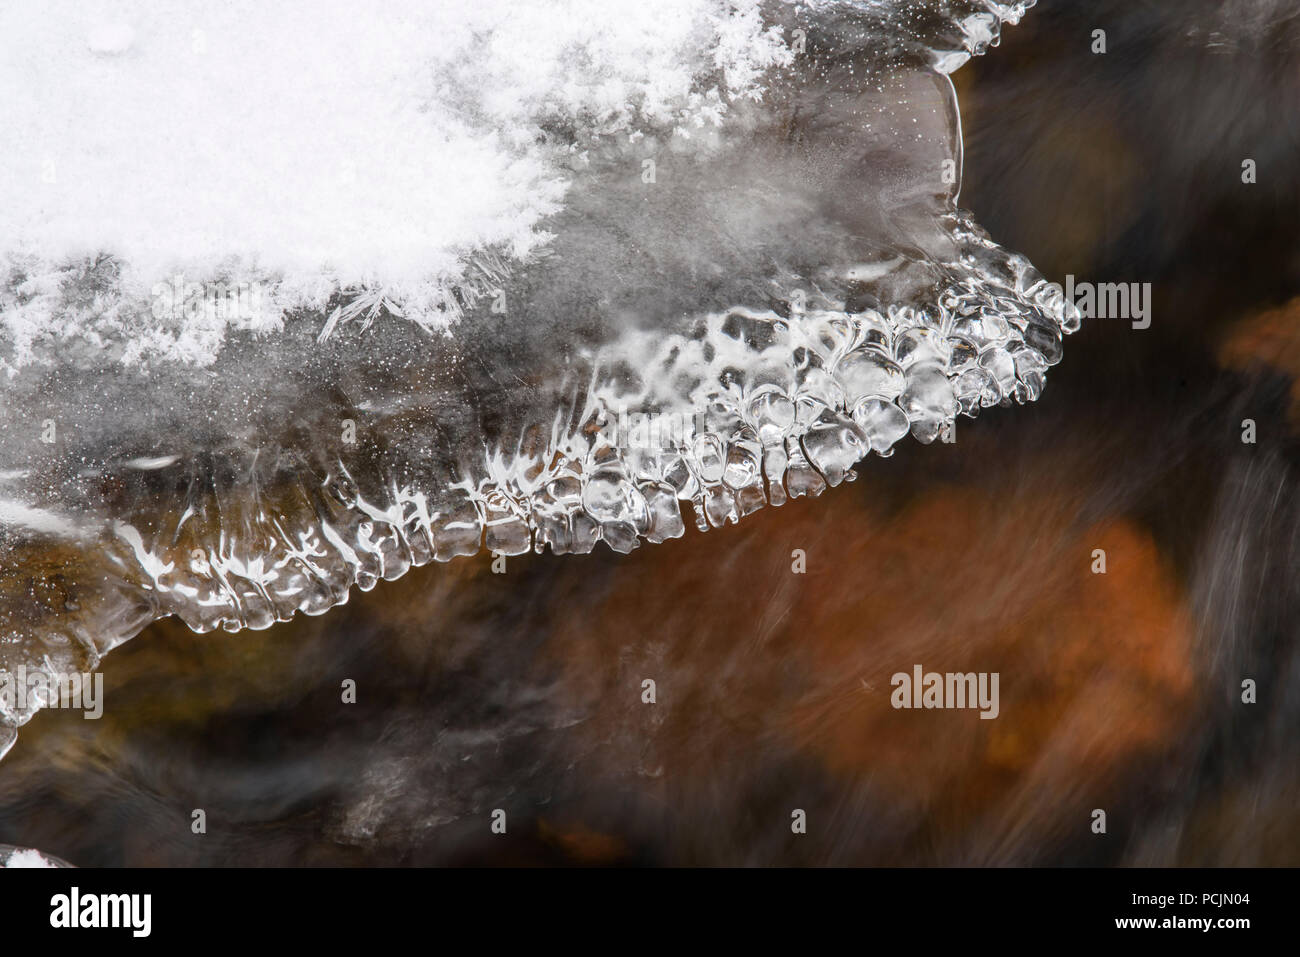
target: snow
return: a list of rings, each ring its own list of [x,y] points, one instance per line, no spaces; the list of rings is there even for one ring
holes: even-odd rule
[[[541,141],[541,123],[562,117],[605,135],[627,135],[645,124],[692,127],[717,117],[729,98],[759,95],[764,70],[790,57],[781,37],[763,26],[754,0],[456,0],[359,5],[351,0],[171,0],[6,0],[0,7],[0,123],[10,147],[0,155],[0,281],[19,272],[26,283],[0,300],[0,339],[7,333],[18,365],[43,335],[129,339],[127,362],[155,354],[200,364],[213,358],[230,326],[274,330],[288,306],[322,306],[337,290],[380,290],[426,324],[446,323],[440,311],[476,250],[525,259],[547,243],[543,220],[563,200],[567,173],[555,146]],[[158,283],[226,278],[269,286],[271,307],[253,318],[192,315],[162,322],[138,315]],[[106,303],[91,316],[65,313],[61,282],[100,253],[119,263],[123,306]]]
[[[3,867],[7,869],[23,868],[40,869],[52,869],[58,866],[35,849],[15,849],[3,863]]]

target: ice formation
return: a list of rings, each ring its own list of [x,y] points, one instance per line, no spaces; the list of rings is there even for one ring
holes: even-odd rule
[[[148,4],[66,4],[63,18],[21,1],[0,12],[1,83],[33,97],[0,110],[32,149],[0,169],[7,276],[0,280],[0,665],[82,673],[156,617],[175,614],[196,630],[262,628],[301,612],[316,615],[413,566],[481,551],[586,553],[602,541],[617,552],[720,525],[847,480],[869,452],[885,455],[909,432],[928,444],[964,413],[1036,399],[1079,316],[1023,257],[1000,248],[958,208],[962,134],[949,72],[993,42],[1029,3],[679,0],[658,4],[560,0],[522,4],[476,2],[387,4],[383,14],[357,24],[353,8],[190,4],[194,17],[147,15]],[[0,711],[0,754],[32,712]],[[41,143],[62,156],[41,193]],[[160,123],[151,102],[180,111]]]

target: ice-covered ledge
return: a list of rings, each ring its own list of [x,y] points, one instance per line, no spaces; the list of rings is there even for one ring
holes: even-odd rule
[[[257,229],[241,231],[238,205],[182,206],[215,231],[128,196],[91,197],[81,235],[74,205],[44,224],[40,198],[19,203],[10,235],[20,237],[0,299],[0,667],[82,673],[157,616],[176,614],[197,630],[263,628],[300,612],[317,614],[415,565],[481,551],[589,552],[600,541],[619,551],[736,521],[758,508],[839,484],[871,450],[885,456],[909,431],[925,443],[941,438],[960,414],[1036,399],[1077,317],[1024,258],[999,248],[957,208],[962,146],[955,94],[942,70],[983,46],[1018,8],[990,3],[749,5],[682,1],[660,33],[639,19],[625,36],[607,2],[559,30],[559,54],[521,59],[516,44],[555,40],[539,22],[530,33],[505,16],[474,36],[474,59],[435,53],[429,97],[481,145],[544,170],[538,193],[505,175],[480,195],[434,156],[409,206],[403,179],[382,183],[391,157],[354,141],[343,151],[367,189],[396,188],[387,205],[357,212],[395,226],[349,233],[344,216],[322,225],[322,209],[292,210],[329,194],[330,133],[315,140],[322,179]],[[87,63],[77,82],[127,65],[152,35],[136,21],[59,33]],[[199,173],[199,191],[255,173],[294,193],[275,149],[221,153],[235,173]],[[237,103],[288,82],[270,57],[239,76]],[[387,23],[396,51],[435,35],[416,30],[423,4],[412,19]],[[0,752],[34,710],[0,708]],[[209,166],[179,161],[169,192]],[[285,289],[315,290],[296,310],[281,311]],[[375,76],[395,64],[375,35]],[[430,236],[456,255],[419,257]],[[103,183],[72,181],[70,190],[104,194]],[[440,293],[409,297],[411,278]],[[300,247],[293,236],[325,229]]]

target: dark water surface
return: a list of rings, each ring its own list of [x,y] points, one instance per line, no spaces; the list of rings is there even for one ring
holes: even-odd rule
[[[509,556],[500,575],[488,554],[415,569],[326,613],[247,632],[196,636],[174,618],[157,622],[106,660],[104,719],[51,710],[31,721],[0,768],[0,842],[40,848],[81,866],[175,864],[1300,864],[1300,763],[1294,743],[1300,716],[1300,506],[1296,494],[1300,447],[1300,170],[1300,18],[1280,4],[1047,3],[1005,34],[1001,47],[955,73],[965,133],[964,204],[1001,244],[1026,252],[1049,279],[1152,283],[1151,328],[1116,319],[1086,320],[1038,403],[960,420],[954,444],[901,442],[892,458],[867,460],[855,482],[748,516],[741,524],[619,554]],[[919,663],[932,670],[1000,672],[1001,716],[892,709],[889,676]],[[1107,29],[1108,53],[1090,53],[1092,29]],[[791,810],[807,812],[808,834],[791,834]],[[1258,704],[1241,703],[1241,681],[1258,682]],[[1242,159],[1257,160],[1258,182],[1241,183]],[[1108,834],[1090,832],[1095,808],[1107,810]],[[207,834],[190,833],[193,809],[207,812]],[[507,834],[490,833],[493,809],[507,812]],[[1107,574],[1091,574],[1094,549],[1106,550]],[[357,685],[357,703],[340,702],[345,679]],[[1257,442],[1241,442],[1245,418],[1256,422]],[[656,682],[656,703],[642,703],[644,679]],[[792,573],[793,551],[806,556],[806,574]]]

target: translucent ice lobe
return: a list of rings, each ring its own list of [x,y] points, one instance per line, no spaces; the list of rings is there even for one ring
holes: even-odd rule
[[[825,19],[800,20],[802,7],[774,6],[787,33],[806,23],[807,43],[794,63],[762,77],[762,100],[736,99],[709,125],[646,122],[631,136],[570,128],[565,203],[542,221],[547,255],[495,262],[483,273],[490,287],[448,335],[430,336],[381,296],[350,310],[289,314],[275,336],[229,331],[205,369],[182,363],[122,364],[123,344],[101,328],[90,342],[71,341],[5,379],[0,414],[0,666],[83,672],[154,617],[175,613],[196,630],[263,628],[300,612],[317,614],[413,566],[481,551],[586,553],[602,541],[619,552],[738,520],[756,509],[838,485],[870,451],[885,455],[908,433],[932,442],[958,414],[1035,398],[1073,320],[1024,258],[1002,251],[954,207],[961,156],[955,95],[931,57],[889,53],[921,44],[869,4],[833,3],[807,8]],[[110,298],[118,267],[103,259],[80,269],[57,293],[93,303]],[[938,4],[926,16],[974,43],[948,16],[982,4]],[[34,709],[0,705],[0,725],[19,725]]]

